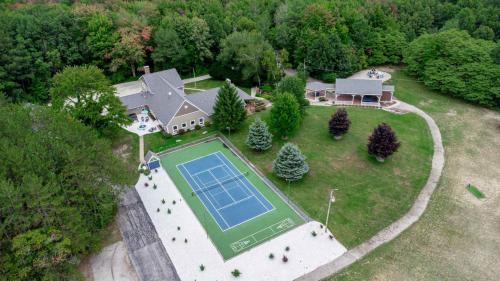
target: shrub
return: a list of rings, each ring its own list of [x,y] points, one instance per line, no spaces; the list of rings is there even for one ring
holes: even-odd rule
[[[202,127],[198,124],[196,124],[194,128],[196,129],[194,130],[200,130],[201,128]]]
[[[186,237],[184,241],[186,243],[188,243],[188,239]]]
[[[149,169],[144,169],[143,172],[145,176],[149,176],[151,172]]]
[[[326,102],[328,99],[326,97],[322,96],[320,98],[319,96],[319,101],[322,102]]]
[[[167,213],[170,214],[171,214],[171,210],[169,209],[167,209]]]
[[[165,199],[163,199],[161,200],[162,204],[166,204],[164,203],[166,202]]]
[[[173,135],[165,131],[162,131],[162,135],[167,139],[169,139],[173,137]]]
[[[234,270],[230,273],[235,277],[237,278],[238,277],[241,275],[241,272],[237,269]]]
[[[285,248],[285,251],[289,251],[290,249],[289,245],[288,247],[287,245]]]
[[[205,270],[205,266],[202,264],[200,266],[199,265],[200,271],[204,271]]]
[[[269,254],[269,259],[274,259],[274,254],[272,253]]]
[[[157,208],[157,212],[160,212],[160,208]]]
[[[288,257],[285,255],[283,255],[282,260],[284,263],[288,262]]]
[[[311,234],[313,237],[316,237],[317,235],[316,231],[312,231]]]
[[[177,230],[180,231],[181,227],[179,226],[177,226]]]
[[[176,200],[173,200],[172,203],[174,206],[176,204]]]
[[[182,135],[186,133],[187,132],[183,129],[180,129],[177,131],[178,135]]]
[[[153,184],[153,189],[157,189],[157,185],[155,184]]]
[[[175,241],[177,239],[174,237],[173,236],[172,241]]]
[[[206,120],[204,123],[204,126],[208,128],[211,127],[212,123],[210,121]]]
[[[148,178],[148,180],[152,180],[152,175],[149,175]],[[149,170],[148,169],[148,171],[149,171]]]
[[[148,183],[144,183],[144,186],[147,187],[150,185]]]

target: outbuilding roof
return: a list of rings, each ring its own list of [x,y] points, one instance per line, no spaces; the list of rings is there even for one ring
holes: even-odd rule
[[[335,84],[329,83],[325,83],[317,81],[313,81],[315,82],[308,82],[306,85],[306,89],[310,91],[314,91],[331,90],[335,89]]]
[[[338,94],[350,94],[371,95],[382,95],[382,80],[352,79],[336,79],[335,92]]]

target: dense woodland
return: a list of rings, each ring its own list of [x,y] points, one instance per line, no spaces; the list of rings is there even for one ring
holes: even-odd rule
[[[184,75],[208,72],[218,78],[229,78],[238,84],[247,85],[275,84],[281,78],[281,68],[289,66],[303,70],[315,77],[328,81],[343,77],[368,66],[407,63],[412,73],[434,88],[491,107],[499,106],[498,78],[480,73],[485,69],[490,73],[499,73],[500,6],[496,0],[460,0],[456,1],[436,0],[414,1],[409,0],[375,1],[353,0],[314,1],[306,0],[241,0],[227,1],[213,0],[95,1],[60,1],[64,4],[24,4],[8,1],[1,6],[0,19],[0,88],[10,99],[43,103],[49,100],[48,90],[51,77],[68,65],[93,64],[102,69],[113,82],[129,80],[140,74],[142,65],[147,64],[157,70],[174,67]],[[438,45],[439,37],[425,34],[437,34],[452,29],[462,30],[463,34],[457,36],[449,55],[440,62],[439,71],[421,71],[435,62],[428,56],[424,59],[414,59],[422,43],[409,44],[424,34],[429,44]],[[481,80],[483,84],[472,87],[476,93],[465,93],[462,84],[443,85],[454,79],[463,79],[463,84],[468,84],[468,79]],[[442,56],[438,47],[425,51],[436,57]],[[470,60],[480,65],[468,66]]]
[[[220,79],[229,78],[238,85],[257,85],[285,93],[283,103],[302,96],[303,80],[296,78],[282,79],[283,69],[289,67],[296,68],[302,78],[308,75],[327,81],[334,81],[336,77],[344,77],[364,68],[383,64],[406,65],[407,71],[433,89],[488,107],[500,107],[500,6],[496,0],[423,0],[388,0],[384,1],[346,0],[317,1],[313,0],[235,0],[71,1],[7,1],[0,3],[0,110],[3,114],[0,128],[0,280],[74,280],[78,274],[76,268],[82,258],[98,245],[100,231],[110,222],[116,211],[116,199],[123,183],[123,163],[112,154],[106,131],[127,122],[124,109],[113,95],[111,84],[136,79],[142,72],[142,65],[149,65],[155,70],[176,67],[184,77],[206,73]],[[295,115],[299,119],[304,105],[299,98]],[[101,113],[104,108],[112,113],[106,116]],[[66,98],[73,98],[73,104],[65,103]],[[93,98],[96,92],[100,93],[100,99]]]

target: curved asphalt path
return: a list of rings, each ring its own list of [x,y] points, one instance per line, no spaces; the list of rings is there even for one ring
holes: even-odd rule
[[[297,279],[301,281],[320,280],[328,277],[338,272],[356,262],[381,245],[391,241],[407,229],[421,217],[425,210],[429,202],[430,198],[438,183],[443,169],[445,160],[444,155],[444,150],[440,131],[435,121],[427,113],[412,105],[403,102],[399,102],[395,105],[388,107],[406,111],[413,112],[422,117],[426,122],[430,130],[434,145],[434,153],[432,163],[431,171],[427,181],[417,198],[409,212],[365,242],[348,251],[338,258]]]

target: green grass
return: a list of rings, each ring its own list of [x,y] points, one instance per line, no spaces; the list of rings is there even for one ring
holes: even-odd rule
[[[312,107],[307,108],[307,113],[298,133],[288,140],[298,145],[308,159],[310,171],[303,180],[292,184],[290,197],[297,204],[312,218],[321,222],[325,222],[329,192],[333,188],[337,188],[336,195],[337,200],[334,204],[328,227],[336,237],[349,248],[357,245],[366,240],[399,218],[408,211],[426,181],[430,170],[433,146],[429,130],[424,120],[413,114],[397,115],[377,109],[347,108],[352,123],[350,131],[339,141],[335,141],[329,136],[327,126],[329,118],[337,107]],[[232,133],[230,139],[238,148],[280,188],[287,194],[287,184],[272,173],[272,162],[283,143],[281,140],[275,141],[271,150],[264,153],[257,153],[250,150],[244,144],[248,127],[253,118],[249,118],[238,133]],[[367,139],[377,124],[385,121],[393,128],[402,144],[398,152],[383,163],[379,163],[367,153]],[[257,115],[267,120],[269,111]]]
[[[259,176],[244,163],[241,159],[236,156],[218,140],[215,140],[210,142],[197,145],[167,154],[161,158],[162,165],[172,179],[182,195],[184,199],[188,203],[200,222],[207,231],[210,238],[217,248],[224,259],[228,259],[242,252],[234,252],[230,246],[232,243],[256,233],[255,237],[260,236],[257,232],[273,225],[285,219],[289,218],[298,226],[304,222],[280,197],[265,184]],[[198,197],[192,195],[192,190],[182,175],[177,169],[176,165],[210,154],[217,151],[221,151],[240,171],[249,171],[247,178],[262,194],[266,198],[272,203],[275,209],[269,212],[256,217],[251,220],[229,229],[222,231],[214,220],[207,211]],[[265,237],[255,238],[260,241],[245,250],[266,241],[280,233],[269,236],[267,232]]]
[[[207,128],[203,128],[199,130],[191,131],[185,133],[181,135],[177,135],[169,137],[164,136],[161,132],[145,135],[144,137],[145,153],[149,150],[155,152],[159,152],[180,145],[185,144],[192,141],[212,135],[217,131],[212,127]]]
[[[208,79],[202,81],[185,84],[185,88],[193,88],[203,90],[219,87],[223,85],[224,81],[212,79]],[[249,87],[244,87],[236,85],[245,92],[250,95],[251,91]],[[185,93],[188,94],[199,92],[195,90],[185,89]]]

